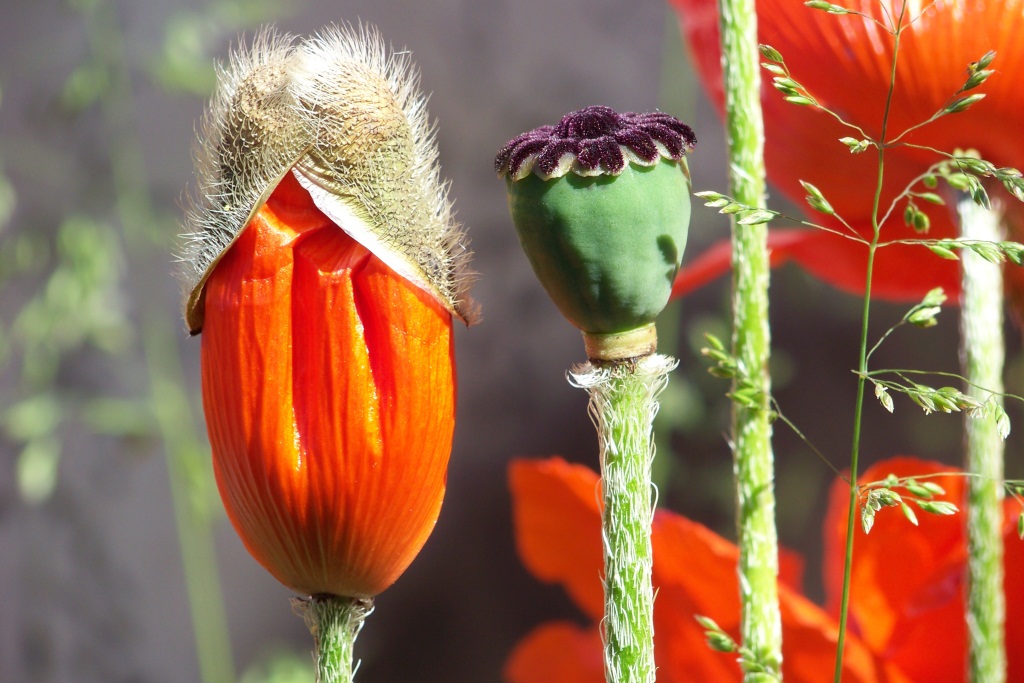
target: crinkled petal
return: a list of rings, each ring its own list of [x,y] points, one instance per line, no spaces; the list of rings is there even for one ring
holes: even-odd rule
[[[452,360],[451,316],[435,299],[397,275],[320,213],[289,177],[216,266],[207,284],[206,323],[202,339],[203,393],[217,481],[228,514],[250,552],[282,583],[299,592],[371,597],[388,587],[414,558],[435,524],[442,498],[454,419],[454,372]]]

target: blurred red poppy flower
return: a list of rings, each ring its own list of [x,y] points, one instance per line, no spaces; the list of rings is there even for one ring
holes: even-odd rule
[[[455,390],[451,313],[433,297],[396,273],[323,214],[290,172],[215,266],[205,286],[205,320],[202,337],[203,397],[217,483],[230,519],[252,555],[283,584],[301,593],[369,597],[387,588],[411,562],[433,528],[441,507],[454,424]]]
[[[964,515],[942,516],[918,513],[919,526],[911,526],[895,508],[878,511],[879,518],[868,535],[858,525],[851,583],[850,628],[873,653],[898,666],[912,680],[933,683],[961,683],[967,670],[967,640],[964,595],[967,556]],[[1016,501],[1007,500],[1005,510],[1003,531],[1006,603],[1007,681],[1024,681],[1024,578],[1024,543],[1016,535],[1016,521],[1021,512]],[[839,614],[845,548],[849,486],[838,480],[832,488],[824,528],[826,608],[833,615]],[[863,472],[861,483],[880,481],[892,473],[899,477],[951,474],[926,479],[946,489],[944,499],[963,506],[966,496],[965,480],[954,469],[934,462],[900,456],[880,463]]]
[[[956,148],[975,149],[998,166],[1019,166],[1024,158],[1024,142],[1019,121],[1024,95],[1012,75],[1024,65],[1024,0],[938,0],[933,3],[911,3],[906,20],[914,21],[903,33],[887,134],[888,140],[939,111],[966,80],[966,66],[991,50],[997,53],[992,77],[978,90],[987,96],[965,112],[945,116],[905,137],[903,141],[951,152]],[[893,51],[893,40],[875,22],[887,25],[899,15],[904,0],[851,0],[842,5],[865,15],[837,16],[805,7],[799,0],[757,0],[758,40],[779,50],[792,74],[822,104],[876,139],[880,136]],[[871,235],[871,212],[877,177],[877,156],[871,153],[851,154],[838,138],[858,135],[815,107],[791,105],[763,78],[762,95],[766,137],[765,154],[768,178],[786,197],[801,204],[806,193],[798,181],[812,182],[839,213],[863,236]],[[792,260],[814,275],[850,293],[863,293],[868,248],[822,230],[771,230],[768,242],[776,265]],[[958,263],[941,259],[921,246],[894,245],[877,252],[872,292],[881,298],[917,300],[933,287],[942,286],[955,302],[959,289]],[[717,8],[713,0],[673,0],[698,72],[717,108],[724,108]],[[938,159],[928,152],[897,146],[887,152],[881,207],[885,208],[917,176]],[[729,270],[729,249],[719,244],[683,269],[673,291],[677,296]],[[956,231],[951,207],[921,207],[931,218],[930,238],[952,237]],[[883,226],[884,241],[918,237],[897,212]],[[1013,232],[1023,226],[1018,207],[1006,218]],[[1008,270],[1014,288],[1024,288],[1024,276],[1016,269]],[[842,231],[834,219],[815,213],[814,221]]]
[[[598,683],[604,680],[599,622],[602,617],[601,542],[598,475],[586,468],[555,458],[542,461],[514,461],[509,470],[517,546],[525,566],[540,580],[561,585],[588,619],[586,626],[564,621],[543,624],[526,636],[509,656],[503,676],[511,683]],[[702,526],[670,512],[657,510],[653,526],[655,606],[655,653],[659,682],[701,681],[712,683],[743,680],[734,656],[710,650],[696,615],[711,617],[734,638],[738,638],[740,607],[737,573],[738,548]],[[834,619],[799,593],[801,562],[791,553],[782,553],[779,591],[784,643],[783,675],[786,681],[818,683],[833,664],[838,626]],[[868,648],[867,644],[855,635],[848,638],[843,681],[907,683],[912,679]]]

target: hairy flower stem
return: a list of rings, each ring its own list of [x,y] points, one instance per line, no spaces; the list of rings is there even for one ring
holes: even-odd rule
[[[303,618],[314,639],[314,658],[316,670],[316,683],[350,683],[354,677],[354,644],[367,616],[372,612],[372,600],[323,594],[304,598],[292,598],[293,609]]]
[[[668,374],[678,363],[673,359],[656,353],[642,357],[608,362],[596,361],[576,367],[570,375],[570,383],[587,390],[590,396],[589,410],[599,436],[603,499],[603,534],[605,602],[604,633],[606,682],[611,683],[651,683],[655,680],[651,532],[653,513],[651,470],[653,458],[652,424],[658,408],[657,396],[668,382]]]
[[[1006,657],[1004,639],[1005,601],[1003,591],[1002,511],[1003,507],[1004,443],[992,414],[965,420],[966,444],[965,471],[977,475],[968,478],[967,524],[968,555],[967,602],[969,680],[975,683],[1003,683],[1006,679]],[[967,383],[966,393],[982,401],[996,401],[1001,405],[1005,351],[1002,331],[1004,299],[1001,265],[988,262],[971,250],[962,250],[961,359]],[[961,237],[967,240],[1001,241],[1000,212],[979,206],[967,196],[958,203]]]
[[[740,381],[759,396],[756,406],[733,403],[734,468],[736,477],[738,542],[740,550],[741,644],[752,653],[753,661],[744,666],[746,683],[781,679],[782,640],[777,591],[778,550],[775,517],[774,471],[769,402],[771,387],[768,366],[770,351],[770,331],[768,319],[769,261],[767,247],[767,224],[739,226],[734,219],[732,227],[733,279],[733,351],[744,373],[734,384],[734,391]],[[755,4],[753,0],[719,0],[722,43],[731,193],[737,202],[761,208],[765,206],[764,134],[760,97],[760,79]]]

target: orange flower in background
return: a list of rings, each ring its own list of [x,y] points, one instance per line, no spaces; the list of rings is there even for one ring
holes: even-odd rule
[[[598,475],[586,468],[555,458],[542,461],[513,461],[509,474],[518,551],[526,567],[542,581],[561,585],[589,620],[585,627],[564,621],[543,624],[526,636],[510,655],[503,674],[509,683],[599,683],[604,680],[599,622],[602,617],[601,542]],[[655,515],[652,536],[654,555],[653,581],[657,596],[655,603],[655,654],[659,681],[666,683],[693,681],[712,683],[743,680],[735,655],[710,650],[696,615],[711,617],[734,639],[738,637],[740,608],[737,573],[738,549],[703,526],[661,509]],[[832,669],[838,626],[834,620],[798,592],[800,561],[786,552],[780,559],[780,601],[783,625],[783,673],[786,681],[817,683]],[[847,655],[844,662],[844,682],[911,682],[899,669],[872,653],[855,635],[847,639]]]
[[[960,683],[965,679],[967,648],[964,589],[967,557],[964,515],[940,516],[918,512],[919,526],[912,526],[897,509],[882,509],[869,535],[857,526],[851,587],[850,628],[876,655],[899,666],[912,680],[933,683]],[[1024,682],[1024,543],[1016,535],[1016,522],[1021,510],[1016,501],[1007,500],[1003,528],[1006,604],[1007,682]],[[832,488],[824,528],[826,607],[833,616],[839,614],[845,546],[849,489],[847,483],[838,480]],[[953,474],[926,479],[945,488],[945,499],[962,506],[966,495],[965,479],[953,468],[910,457],[898,457],[877,464],[862,474],[861,483],[881,481],[888,475],[921,477],[945,472]]]
[[[454,425],[455,389],[451,315],[435,299],[396,274],[320,212],[290,173],[215,267],[206,284],[205,321],[202,337],[203,394],[218,486],[230,518],[251,554],[283,584],[301,593],[368,597],[385,590],[412,561],[434,526],[441,505]]]
[[[946,116],[907,136],[904,141],[948,151],[973,148],[999,167],[1024,165],[1024,142],[1019,113],[1024,107],[1024,93],[1014,77],[1024,66],[1024,0],[938,0],[933,3],[910,3],[907,20],[915,20],[903,34],[887,135],[889,139],[941,109],[967,78],[966,66],[994,49],[993,75],[977,91],[987,95],[967,111]],[[858,16],[837,16],[805,7],[801,0],[757,0],[758,40],[779,50],[792,74],[822,104],[877,139],[880,135],[892,57],[892,38],[872,21]],[[762,92],[766,139],[765,152],[768,180],[791,200],[802,204],[805,191],[798,182],[803,179],[816,185],[836,210],[863,236],[870,236],[872,202],[877,180],[877,155],[871,151],[853,156],[838,138],[858,135],[817,109],[787,103],[771,85],[771,75],[764,72]],[[864,246],[819,230],[770,230],[769,241],[774,266],[792,259],[813,275],[851,293],[863,293],[867,251]],[[959,288],[958,263],[940,259],[923,247],[895,245],[877,251],[872,293],[888,299],[918,299],[933,287],[942,286],[955,301]],[[670,0],[678,14],[697,69],[717,108],[723,108],[717,5],[713,0]],[[882,212],[896,195],[938,158],[927,152],[898,146],[887,151]],[[698,286],[730,269],[728,246],[717,245],[683,269],[675,285],[675,295]],[[899,16],[903,0],[852,0],[842,5],[885,24]],[[955,232],[952,208],[921,206],[931,216],[930,238],[952,237]],[[901,206],[883,227],[883,240],[919,237],[903,223]],[[1015,212],[1007,217],[1012,229],[1023,227],[1016,199],[1007,199]],[[1007,271],[1013,287],[1024,291],[1024,275],[1016,268]],[[815,213],[814,221],[843,231],[834,219]]]

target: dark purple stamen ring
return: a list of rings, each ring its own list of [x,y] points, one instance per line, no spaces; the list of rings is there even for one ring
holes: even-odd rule
[[[556,126],[545,125],[520,135],[504,145],[496,157],[495,168],[499,175],[507,175],[513,180],[519,180],[532,172],[544,179],[561,176],[571,172],[584,176],[619,175],[629,163],[650,167],[663,158],[679,160],[696,145],[696,138],[691,128],[674,117],[660,112],[619,114],[609,107],[591,106],[566,114]]]

